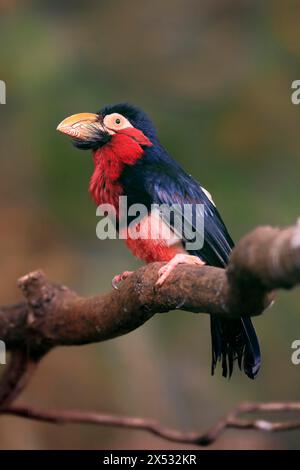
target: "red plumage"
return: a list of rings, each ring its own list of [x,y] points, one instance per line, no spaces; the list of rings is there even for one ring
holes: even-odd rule
[[[97,205],[108,203],[113,205],[118,210],[118,198],[123,192],[122,188],[118,181],[125,165],[134,165],[138,159],[140,159],[144,152],[142,145],[148,146],[152,145],[148,138],[140,131],[134,128],[128,128],[113,135],[110,141],[104,146],[93,152],[94,167],[94,171],[90,180],[89,189],[93,199]]]
[[[118,215],[119,209],[119,198],[124,192],[119,180],[125,165],[134,165],[142,156],[144,152],[142,145],[147,146],[152,145],[148,138],[140,131],[134,128],[127,128],[113,135],[109,143],[93,152],[94,167],[94,171],[90,181],[89,190],[93,199],[97,205],[104,204],[109,204],[113,205]],[[143,260],[148,263],[156,261],[169,261],[177,254],[183,251],[181,247],[178,243],[169,244],[164,240],[162,230],[162,225],[157,218],[149,216],[141,221],[136,228],[137,231],[149,230],[152,224],[152,228],[157,225],[154,229],[156,233],[154,238],[148,235],[143,237],[134,238],[128,233],[123,237],[127,246],[136,257]]]
[[[156,240],[137,238],[139,239],[133,239],[129,237],[125,241],[126,245],[135,256],[140,259],[148,263],[159,261],[163,261],[167,262],[171,260],[176,254],[183,253],[184,250],[178,245],[170,246],[163,240]]]
[[[148,216],[144,217],[137,225],[134,225],[134,233],[131,233],[130,228],[126,229],[125,243],[135,256],[147,263],[158,261],[169,261],[177,254],[184,252],[181,240],[176,237],[172,231],[155,212],[151,212]],[[138,237],[133,234],[137,233]]]

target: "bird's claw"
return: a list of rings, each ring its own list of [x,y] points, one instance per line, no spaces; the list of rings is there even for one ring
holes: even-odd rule
[[[160,268],[158,272],[158,279],[156,282],[156,286],[160,286],[164,283],[171,273],[176,267],[177,265],[182,264],[188,264],[193,265],[204,266],[205,264],[199,257],[191,255],[183,254],[177,254],[165,265]]]
[[[115,276],[114,277],[112,280],[112,287],[116,290],[120,289],[119,288],[119,284],[130,276],[133,272],[134,271],[124,271],[123,273]]]
[[[118,290],[119,289],[118,285],[118,281],[116,281],[116,277],[118,276],[115,276],[112,280],[111,282],[112,286],[115,290]]]

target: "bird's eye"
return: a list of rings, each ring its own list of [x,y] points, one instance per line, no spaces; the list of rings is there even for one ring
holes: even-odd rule
[[[121,119],[119,118],[118,117],[115,121],[115,122],[118,126],[121,122]]]

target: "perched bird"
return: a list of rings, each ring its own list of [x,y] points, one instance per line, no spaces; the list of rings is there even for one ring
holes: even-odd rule
[[[110,203],[118,210],[119,196],[127,196],[129,205],[143,203],[149,210],[149,216],[156,223],[155,216],[151,211],[152,204],[191,204],[194,216],[198,203],[204,206],[204,243],[200,250],[187,250],[187,241],[183,235],[171,241],[162,237],[146,238],[127,237],[125,242],[134,255],[148,263],[156,261],[168,262],[160,269],[157,285],[163,284],[176,265],[184,263],[201,266],[205,264],[210,266],[225,267],[234,244],[209,193],[185,171],[168,153],[159,141],[155,127],[147,115],[137,107],[126,103],[114,105],[108,105],[95,114],[89,113],[76,114],[67,118],[60,123],[57,130],[72,137],[75,146],[81,149],[92,149],[94,165],[94,171],[90,180],[89,190],[96,204]],[[218,361],[221,361],[223,376],[231,376],[235,359],[248,377],[254,379],[259,371],[261,360],[260,349],[256,334],[250,318],[245,316],[237,319],[227,319],[211,314],[212,362],[212,375]],[[114,286],[130,275],[130,270],[114,278],[113,282]],[[143,220],[140,223],[142,231]]]

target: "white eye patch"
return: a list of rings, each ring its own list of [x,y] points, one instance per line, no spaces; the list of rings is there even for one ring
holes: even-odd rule
[[[129,121],[122,115],[118,113],[112,113],[112,114],[105,116],[103,122],[104,126],[107,128],[108,132],[112,134],[118,131],[129,127],[133,127]]]

